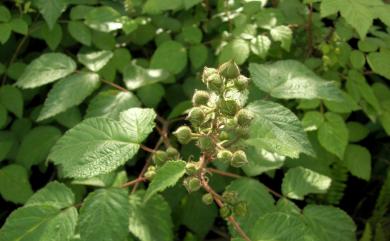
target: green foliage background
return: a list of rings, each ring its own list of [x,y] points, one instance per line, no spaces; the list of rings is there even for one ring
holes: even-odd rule
[[[188,194],[178,181],[185,173],[183,160],[166,162],[150,185],[142,183],[136,192],[126,186],[129,181],[137,179],[150,153],[139,149],[145,145],[152,148],[160,141],[157,127],[172,131],[186,120],[180,117],[191,107],[191,97],[196,89],[206,89],[200,80],[204,66],[216,67],[232,58],[240,67],[241,72],[251,79],[248,93],[238,96],[255,115],[245,149],[250,164],[237,169],[216,162],[213,168],[232,174],[238,179],[213,174],[209,181],[217,192],[236,191],[248,206],[248,214],[236,219],[251,240],[385,241],[390,239],[389,203],[390,199],[389,147],[390,121],[390,1],[376,0],[70,0],[8,0],[0,2],[0,218],[1,222],[0,241],[91,240],[139,240],[143,241],[198,240],[242,240],[230,224],[219,217],[217,205],[207,206],[201,202],[202,191]],[[199,151],[194,144],[180,146],[172,135],[167,140],[179,149],[184,160],[199,157]]]

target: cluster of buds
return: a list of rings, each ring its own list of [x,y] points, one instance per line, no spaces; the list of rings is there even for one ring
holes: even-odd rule
[[[176,149],[172,147],[168,147],[165,151],[161,150],[158,150],[154,152],[152,157],[153,163],[153,165],[150,165],[144,175],[145,179],[152,180],[156,173],[156,168],[160,167],[168,161],[171,160],[176,160],[180,159],[180,155],[177,149]]]
[[[239,68],[232,60],[221,65],[218,69],[212,68],[205,68],[202,75],[202,81],[208,90],[196,90],[193,96],[192,101],[193,106],[189,111],[186,119],[190,122],[191,126],[180,126],[174,133],[179,143],[184,144],[195,141],[200,150],[212,160],[218,160],[237,168],[247,164],[248,162],[246,155],[240,144],[242,140],[248,138],[249,134],[249,126],[253,118],[253,114],[248,110],[244,108],[244,102],[242,96],[248,93],[248,89],[249,79],[241,74]],[[200,168],[198,164],[194,162],[189,162],[186,168],[188,176],[183,183],[189,192],[195,191],[200,188],[200,182],[198,172]]]
[[[241,201],[238,197],[238,193],[236,192],[230,191],[226,191],[222,194],[223,202],[224,200],[224,205],[220,210],[220,215],[222,218],[226,218],[232,215],[239,216],[244,216],[247,212],[247,204],[245,201]]]

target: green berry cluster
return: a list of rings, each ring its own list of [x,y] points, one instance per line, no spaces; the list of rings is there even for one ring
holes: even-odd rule
[[[168,147],[165,151],[161,150],[158,150],[154,152],[152,157],[153,163],[153,165],[150,165],[144,175],[145,178],[149,180],[153,180],[152,179],[156,173],[156,168],[158,168],[170,160],[176,160],[180,159],[180,154],[176,148],[172,147]]]
[[[249,126],[253,118],[253,114],[248,110],[243,107],[245,103],[244,104],[240,95],[247,92],[249,79],[241,74],[238,66],[234,61],[230,61],[221,65],[218,69],[205,67],[202,76],[202,81],[206,86],[208,90],[196,90],[193,96],[192,101],[193,107],[189,111],[186,119],[190,122],[191,126],[180,126],[174,133],[180,143],[185,145],[194,140],[202,152],[212,157],[213,160],[216,159],[235,167],[240,167],[248,163],[246,155],[239,144],[242,139],[248,138],[249,134]]]
[[[225,204],[220,210],[220,215],[222,218],[226,218],[232,215],[238,216],[242,216],[246,215],[247,211],[247,204],[245,201],[241,201],[238,197],[238,193],[237,192],[229,191],[225,191],[222,195],[223,200]]]

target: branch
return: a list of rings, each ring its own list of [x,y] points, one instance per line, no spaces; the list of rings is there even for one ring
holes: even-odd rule
[[[104,83],[109,85],[121,91],[125,92],[129,92],[130,91],[126,89],[121,86],[109,81],[101,79],[103,80],[100,80]]]
[[[142,149],[145,151],[150,153],[154,153],[156,151],[153,149],[148,147],[141,144],[140,147]]]
[[[311,55],[313,51],[313,33],[312,29],[313,15],[313,9],[312,4],[309,4],[309,11],[308,16],[306,29],[307,33],[307,50],[305,58],[306,57],[312,56]]]
[[[135,184],[146,181],[146,179],[142,177],[138,177],[138,178],[123,184],[121,187],[123,188],[135,185]]]

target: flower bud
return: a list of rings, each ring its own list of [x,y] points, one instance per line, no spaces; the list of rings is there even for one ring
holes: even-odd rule
[[[230,164],[234,167],[241,167],[247,164],[248,162],[245,152],[241,150],[237,150],[239,151],[234,152],[233,157]]]
[[[248,88],[249,82],[249,78],[246,77],[242,75],[238,76],[235,80],[234,78],[234,84],[236,88],[240,91],[242,91]]]
[[[226,205],[222,207],[221,207],[219,211],[220,212],[220,216],[225,219],[226,218],[227,218],[232,215],[232,213],[231,208],[230,208]]]
[[[232,205],[237,203],[239,201],[238,198],[238,193],[233,191],[225,191],[222,195],[222,197],[224,201],[225,202]]]
[[[238,216],[245,216],[247,212],[247,203],[245,201],[241,201],[239,202],[235,204],[234,203],[233,210],[234,214]]]
[[[169,159],[170,159],[174,160],[178,158],[180,154],[179,153],[174,147],[168,147],[166,150],[166,154],[168,155]]]
[[[155,164],[159,166],[163,165],[169,158],[167,153],[161,150],[157,150],[156,153],[155,151],[152,158]]]
[[[237,112],[236,117],[238,125],[245,127],[248,127],[251,121],[252,121],[254,117],[252,112],[246,109],[242,109]]]
[[[229,133],[225,131],[221,131],[218,137],[219,140],[222,141],[229,140],[230,138],[230,137]]]
[[[198,163],[194,162],[187,162],[185,168],[186,174],[191,175],[192,175],[196,174],[199,170],[199,168],[200,168]]]
[[[196,177],[192,176],[185,179],[184,178],[183,184],[185,188],[186,188],[188,192],[194,192],[200,189],[201,185],[201,183],[199,179]]]
[[[229,150],[222,150],[217,153],[217,159],[225,163],[230,163],[232,159],[233,155]]]
[[[209,193],[207,193],[203,195],[202,198],[202,202],[207,205],[211,205],[212,204],[214,200],[212,195]]]
[[[218,101],[218,107],[220,112],[224,115],[231,116],[235,116],[240,107],[236,101],[234,100],[228,99],[230,100],[224,100],[222,99]]]
[[[182,144],[188,144],[191,140],[192,136],[192,132],[190,128],[187,126],[182,126],[178,128],[173,134],[177,137],[178,141]]]
[[[250,129],[247,127],[239,127],[235,130],[236,132],[236,133],[240,138],[244,139],[248,139],[250,136]]]
[[[218,70],[220,74],[224,77],[228,79],[232,79],[237,78],[240,74],[239,68],[236,63],[232,60],[229,61],[221,65]]]
[[[206,83],[209,76],[218,72],[217,69],[213,68],[204,67],[204,69],[202,75],[202,82]]]
[[[205,152],[213,150],[214,146],[214,145],[211,139],[209,138],[211,137],[205,136],[200,136],[198,140],[198,144],[200,149]]]
[[[220,91],[223,85],[223,80],[218,73],[210,75],[207,79],[207,86],[210,90],[218,92]]]
[[[232,118],[231,119],[227,119],[225,125],[225,126],[228,130],[232,130],[236,129],[238,124],[236,119]]]
[[[199,126],[204,122],[205,118],[205,114],[201,107],[195,107],[193,108],[192,108],[187,117],[187,118],[191,123],[194,127],[198,127]]]
[[[152,180],[153,178],[156,174],[156,170],[155,166],[151,165],[151,167],[150,165],[144,175],[144,177],[148,180]]]
[[[192,102],[194,106],[207,105],[208,102],[210,97],[209,93],[206,91],[200,90],[196,90],[194,94],[192,100]]]

